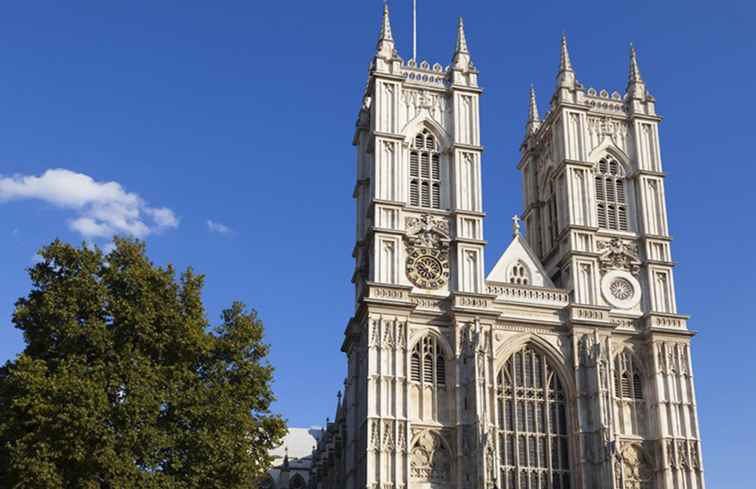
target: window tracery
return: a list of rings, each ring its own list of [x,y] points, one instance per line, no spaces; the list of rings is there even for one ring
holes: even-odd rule
[[[511,284],[524,285],[530,285],[530,273],[528,267],[521,262],[517,262],[511,267],[509,275],[509,281]]]
[[[605,229],[623,231],[629,231],[628,216],[627,187],[624,167],[614,158],[607,156],[600,160],[594,168],[597,206],[598,226]]]
[[[410,381],[431,385],[446,386],[446,371],[445,358],[436,338],[432,335],[426,335],[423,339],[417,342],[411,353],[410,376]]]
[[[414,137],[410,152],[410,162],[409,167],[410,177],[409,194],[410,192],[410,206],[439,209],[441,205],[441,174],[440,155],[438,141],[429,130],[424,129]]]
[[[566,395],[560,379],[544,354],[527,345],[508,360],[499,372],[497,380],[498,386],[497,394],[499,413],[500,466],[502,486],[507,489],[535,489],[545,487],[556,489],[569,489],[571,484]]]

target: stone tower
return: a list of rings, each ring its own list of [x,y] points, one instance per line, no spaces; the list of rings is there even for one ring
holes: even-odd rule
[[[525,211],[513,219],[513,240],[485,277],[478,72],[472,61],[462,20],[458,22],[456,46],[449,67],[398,56],[386,5],[353,140],[357,150],[356,188],[357,222],[354,256],[355,313],[347,325],[342,349],[348,360],[348,375],[334,421],[328,423],[313,455],[312,484],[316,489],[526,489],[537,488],[696,489],[704,487],[687,318],[677,314],[674,291],[655,102],[645,87],[633,49],[626,95],[586,89],[577,81],[564,37],[556,88],[548,114],[541,118],[532,88],[521,162]],[[521,235],[520,218],[527,227],[527,237]]]

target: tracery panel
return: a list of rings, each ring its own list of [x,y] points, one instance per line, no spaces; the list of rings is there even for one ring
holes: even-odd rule
[[[502,487],[506,489],[570,489],[571,483],[566,397],[563,385],[558,375],[543,354],[528,345],[511,356],[499,372],[497,379],[497,389],[499,421],[499,440],[500,452],[499,463]]]

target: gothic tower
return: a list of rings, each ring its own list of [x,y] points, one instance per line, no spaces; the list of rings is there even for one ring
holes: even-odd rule
[[[317,489],[597,489],[695,489],[704,488],[687,319],[676,312],[658,133],[655,101],[645,87],[633,49],[627,94],[586,89],[578,82],[563,38],[560,69],[549,113],[541,119],[533,88],[519,169],[523,172],[526,236],[521,236],[519,216],[513,219],[513,240],[485,277],[479,112],[481,92],[461,18],[451,64],[446,66],[399,57],[385,5],[376,51],[371,63],[353,142],[357,150],[356,184],[353,193],[357,209],[354,282],[355,311],[346,328],[342,350],[349,361],[344,393],[313,454],[312,485]]]
[[[626,94],[584,87],[576,78],[564,35],[556,87],[547,116],[541,122],[533,89],[519,168],[522,172],[527,239],[555,285],[568,291],[570,297],[569,324],[574,336],[585,339],[576,378],[584,473],[596,486],[609,487],[604,475],[612,473],[617,487],[677,487],[703,487],[698,426],[689,350],[691,333],[687,328],[687,317],[677,314],[662,163],[656,102],[641,77],[636,50],[631,46]],[[608,370],[602,370],[591,357],[591,348],[602,349],[608,350]],[[611,439],[614,467],[602,462],[599,447]]]

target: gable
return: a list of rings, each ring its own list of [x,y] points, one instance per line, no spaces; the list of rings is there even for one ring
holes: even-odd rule
[[[512,241],[487,277],[486,281],[505,283],[511,283],[541,287],[553,288],[554,286],[537,257],[532,251],[525,240],[518,234]]]

